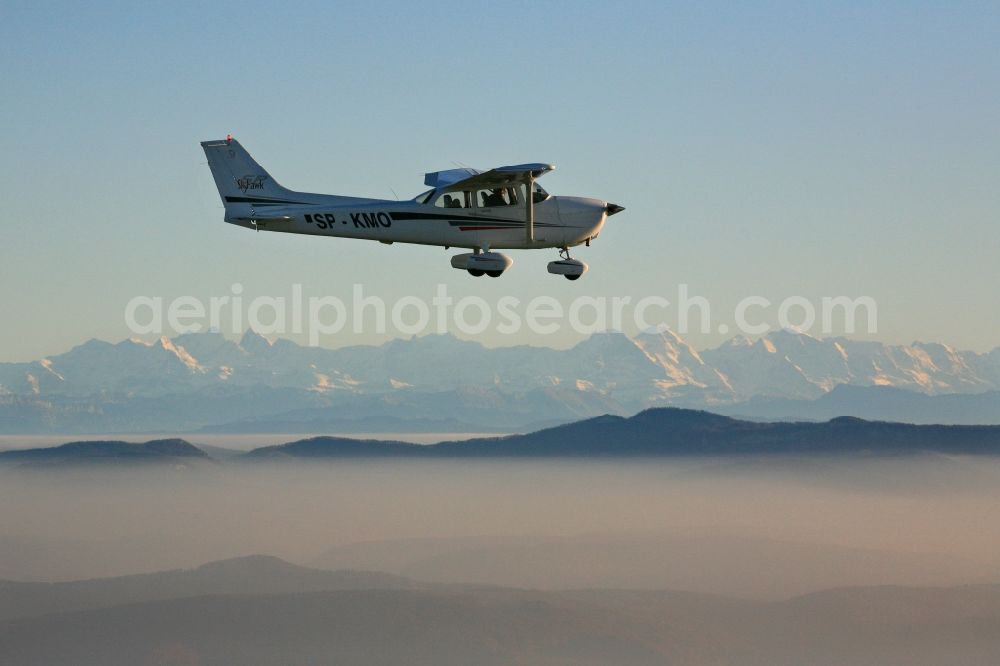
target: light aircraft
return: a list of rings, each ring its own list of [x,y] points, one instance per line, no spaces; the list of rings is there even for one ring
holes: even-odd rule
[[[554,165],[537,163],[498,167],[484,172],[469,168],[459,168],[425,174],[425,185],[432,188],[410,200],[400,201],[296,192],[280,186],[230,134],[226,139],[201,142],[225,208],[225,222],[256,230],[374,240],[388,244],[396,242],[472,249],[451,258],[451,265],[474,276],[499,277],[514,263],[510,257],[494,250],[558,248],[560,259],[549,263],[547,271],[574,281],[588,271],[588,264],[570,257],[568,248],[589,243],[598,236],[608,216],[621,212],[625,208],[599,199],[550,195],[536,183],[536,179],[554,169]]]

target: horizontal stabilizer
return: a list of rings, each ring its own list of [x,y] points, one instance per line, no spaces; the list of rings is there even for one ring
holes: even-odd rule
[[[244,223],[248,222],[255,223],[287,223],[292,222],[304,213],[315,209],[313,205],[305,204],[298,206],[278,206],[266,204],[258,207],[250,206],[249,210],[240,211],[237,215],[227,216],[227,220]]]
[[[260,223],[271,222],[289,222],[295,219],[293,216],[278,216],[268,215],[266,216],[253,216],[249,217],[245,216],[230,218],[235,221],[244,222]]]

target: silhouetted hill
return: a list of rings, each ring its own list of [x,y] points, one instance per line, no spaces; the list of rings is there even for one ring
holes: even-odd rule
[[[383,457],[421,455],[422,445],[390,440],[362,440],[349,438],[324,436],[306,439],[279,445],[257,448],[245,454],[242,458],[251,460],[274,459],[351,457]]]
[[[408,579],[390,574],[350,570],[330,571],[297,566],[274,557],[264,556],[250,556],[210,563],[192,570],[180,570],[102,579],[54,583],[0,581],[0,620],[53,613],[113,606],[132,603],[216,594],[269,594],[354,589],[410,589],[416,585]]]
[[[932,452],[956,454],[1000,454],[1000,426],[940,426],[866,421],[849,417],[840,417],[824,423],[798,422],[763,423],[740,420],[703,411],[672,408],[647,409],[633,417],[601,416],[524,435],[445,442],[433,445],[417,445],[393,441],[320,437],[254,450],[248,454],[248,459],[318,457],[533,457],[700,456],[775,454],[862,454],[893,455]]]
[[[132,443],[121,441],[87,441],[73,442],[54,447],[4,451],[0,453],[0,464],[6,463],[22,466],[37,466],[91,464],[133,464],[156,463],[187,464],[194,462],[211,460],[206,453],[193,445],[181,439],[151,440],[144,443]]]

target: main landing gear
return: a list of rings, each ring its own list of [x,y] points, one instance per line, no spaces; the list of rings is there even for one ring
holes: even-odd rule
[[[486,275],[494,278],[499,277],[513,264],[513,259],[506,255],[496,252],[490,252],[487,247],[480,251],[456,255],[451,258],[451,265],[457,269],[465,270],[474,277],[479,277]]]
[[[498,252],[491,252],[487,246],[481,250],[452,256],[451,264],[454,268],[467,271],[471,276],[478,277],[485,275],[495,278],[499,277],[513,265],[513,259],[506,255]],[[578,279],[590,269],[585,262],[570,258],[569,249],[565,247],[559,250],[560,260],[548,263],[547,270],[550,274],[561,275],[572,282]]]
[[[550,274],[562,275],[567,279],[573,281],[578,279],[589,270],[589,266],[585,262],[570,258],[568,247],[565,247],[559,250],[560,260],[548,263],[547,269]]]

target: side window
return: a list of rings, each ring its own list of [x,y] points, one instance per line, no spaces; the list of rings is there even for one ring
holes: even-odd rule
[[[438,196],[434,203],[435,206],[445,208],[467,208],[471,207],[471,192],[467,191],[457,191],[453,192],[448,192]]]
[[[511,186],[485,189],[477,191],[476,195],[478,207],[499,207],[516,205],[520,199],[517,187]]]

